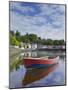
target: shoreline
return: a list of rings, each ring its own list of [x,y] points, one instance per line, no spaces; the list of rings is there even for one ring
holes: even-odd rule
[[[9,47],[9,54],[11,52],[12,54],[12,52],[16,53],[20,53],[22,51],[46,51],[44,50],[49,51],[56,51],[54,50],[61,51],[66,51],[66,47],[65,49],[61,48],[63,49],[57,48],[48,48],[50,49],[46,48],[40,49],[42,48],[34,49],[25,49],[17,48],[13,46],[11,47]]]

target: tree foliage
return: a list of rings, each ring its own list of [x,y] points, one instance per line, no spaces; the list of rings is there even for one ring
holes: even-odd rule
[[[20,42],[29,43],[39,43],[45,45],[65,45],[65,41],[63,40],[57,40],[47,39],[43,39],[40,37],[39,37],[35,34],[30,34],[26,33],[25,35],[21,35],[19,31],[17,30],[15,34],[13,31],[10,31],[10,44],[13,45],[20,45]]]
[[[31,43],[33,43],[37,42],[37,35],[35,34],[29,34],[29,39]]]
[[[21,40],[21,36],[19,31],[17,30],[15,34],[16,38],[20,43]]]
[[[10,44],[13,45],[19,46],[20,42],[17,40],[15,35],[10,32]]]

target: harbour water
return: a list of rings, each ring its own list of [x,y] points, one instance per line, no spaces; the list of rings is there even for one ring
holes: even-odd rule
[[[10,58],[12,62],[11,64],[10,62],[10,68],[9,81],[10,85],[8,86],[11,88],[17,88],[30,87],[49,86],[64,85],[65,85],[65,81],[66,83],[65,78],[66,78],[65,75],[66,71],[65,73],[65,64],[66,60],[65,55],[65,51],[58,50],[60,51],[34,51],[26,52],[22,52],[17,55],[12,55],[12,57]],[[55,65],[48,68],[43,68],[35,69],[31,70],[33,69],[28,70],[26,69],[23,63],[23,57],[26,56],[39,57],[43,57],[48,55],[49,56],[54,55],[58,55],[59,57],[59,63]]]

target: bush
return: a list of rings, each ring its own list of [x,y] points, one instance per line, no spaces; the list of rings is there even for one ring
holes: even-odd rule
[[[15,36],[11,36],[10,39],[10,44],[13,45],[19,46],[20,44],[20,43],[18,40],[17,41]]]

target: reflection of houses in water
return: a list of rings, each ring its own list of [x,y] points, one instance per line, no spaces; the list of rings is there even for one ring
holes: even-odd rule
[[[37,52],[24,52],[24,55],[22,56],[27,57],[37,57]]]
[[[24,51],[26,52],[22,52],[21,55],[23,57],[31,57],[31,52]]]
[[[24,52],[24,57],[31,57],[31,52]]]
[[[31,52],[31,57],[37,57],[38,56],[38,52],[37,51],[35,52]]]
[[[25,57],[39,57],[43,56],[41,57],[50,56],[55,56],[53,55],[61,56],[65,56],[65,52],[60,51],[56,52],[58,51],[41,51],[35,50],[37,51],[26,51],[22,52],[22,56]]]

